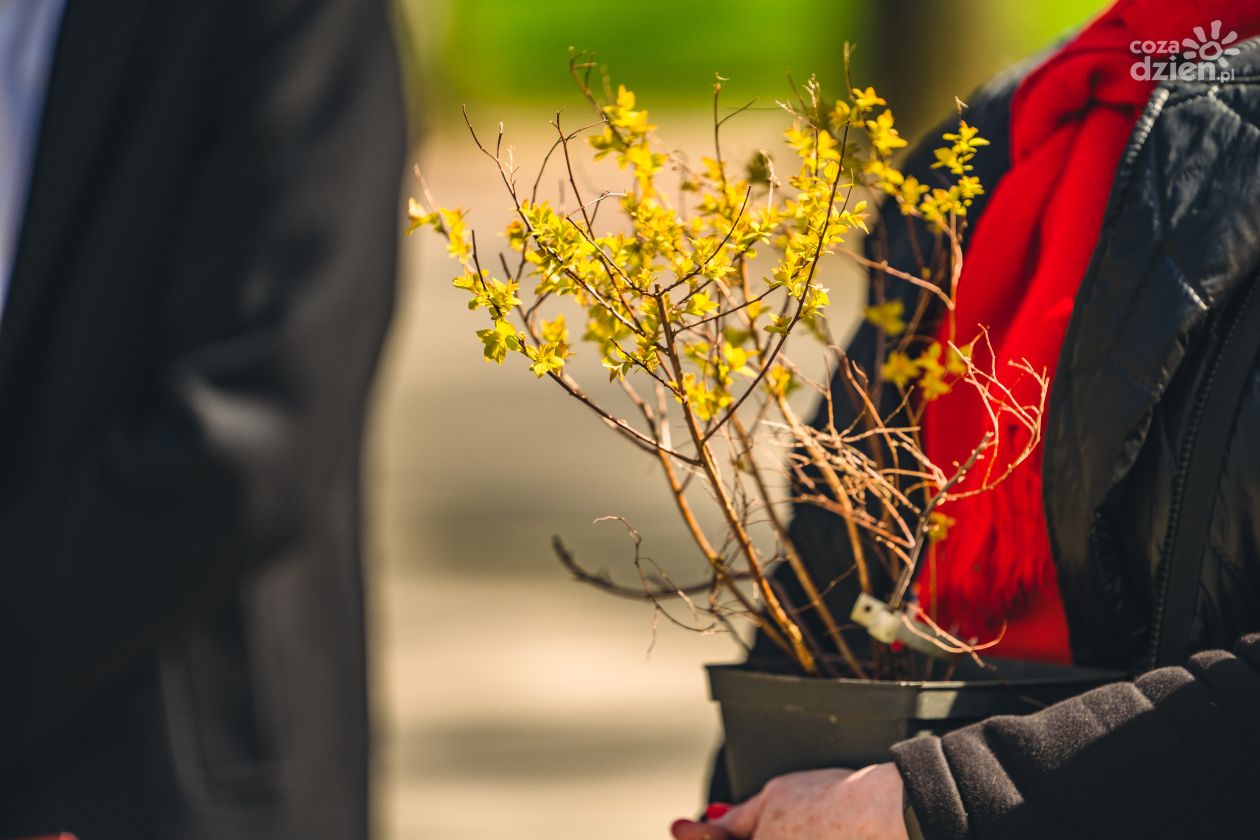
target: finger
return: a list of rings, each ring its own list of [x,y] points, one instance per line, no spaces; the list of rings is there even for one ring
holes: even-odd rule
[[[673,840],[736,840],[738,839],[723,828],[711,823],[700,823],[685,819],[679,819],[672,824],[670,829]]]
[[[751,838],[763,811],[767,796],[767,791],[764,787],[760,792],[745,802],[735,806],[720,817],[708,823],[724,830],[733,838]]]

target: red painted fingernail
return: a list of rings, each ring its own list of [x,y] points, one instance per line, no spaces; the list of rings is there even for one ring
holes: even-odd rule
[[[713,803],[708,806],[705,816],[709,820],[714,820],[719,819],[731,810],[731,805],[723,803]]]
[[[691,819],[680,818],[671,823],[670,830],[672,835],[676,837],[678,833],[678,829],[685,826],[689,826],[695,824]]]

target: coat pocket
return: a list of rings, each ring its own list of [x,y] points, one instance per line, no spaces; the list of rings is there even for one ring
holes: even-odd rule
[[[257,637],[265,628],[252,626],[239,592],[164,645],[162,656],[163,685],[174,761],[184,784],[208,799],[234,801],[269,797],[279,791],[278,764],[274,728],[263,711],[262,682],[258,667],[262,640]]]

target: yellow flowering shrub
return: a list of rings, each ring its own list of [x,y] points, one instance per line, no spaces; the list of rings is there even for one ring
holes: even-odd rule
[[[661,143],[648,111],[625,85],[591,84],[594,63],[575,53],[569,69],[593,112],[590,126],[570,130],[555,119],[556,144],[541,167],[558,166],[567,185],[563,200],[541,198],[522,187],[502,144],[472,139],[498,169],[514,218],[502,233],[506,253],[482,254],[463,210],[436,206],[431,196],[410,200],[407,233],[424,228],[440,234],[460,271],[452,283],[486,322],[475,334],[486,360],[500,365],[519,357],[534,377],[550,380],[597,414],[610,428],[658,459],[675,504],[705,560],[708,577],[698,588],[645,581],[641,593],[657,603],[678,595],[721,627],[736,612],[750,618],[807,672],[826,671],[829,650],[838,651],[851,673],[870,671],[853,654],[788,537],[773,485],[764,478],[762,438],[786,433],[800,460],[786,465],[805,498],[847,519],[858,575],[869,594],[872,563],[883,563],[898,581],[907,578],[925,542],[944,538],[948,527],[935,505],[962,490],[964,465],[933,465],[919,446],[917,418],[922,406],[964,382],[991,399],[997,378],[971,364],[971,346],[943,346],[924,331],[923,312],[909,312],[901,296],[866,307],[865,318],[887,346],[876,369],[850,371],[868,403],[857,408],[870,428],[816,428],[800,421],[787,397],[806,382],[784,348],[802,328],[841,366],[850,364],[829,336],[831,261],[852,259],[872,269],[879,282],[908,282],[949,319],[968,208],[983,191],[970,163],[987,142],[964,120],[941,138],[930,186],[898,169],[897,155],[905,146],[887,102],[873,88],[850,85],[840,97],[828,100],[812,78],[785,103],[782,153],[758,152],[742,163],[725,157],[720,132],[740,108],[722,116],[720,76],[713,88],[714,146],[693,165]],[[888,207],[922,227],[936,245],[924,252],[947,255],[931,264],[893,267],[863,255],[856,246],[876,222],[874,204],[886,195]],[[766,568],[777,559],[788,560],[828,628],[828,651],[800,631],[794,611],[767,579]],[[597,356],[610,381],[619,382],[635,410],[627,416],[596,403],[568,368],[576,345]],[[573,177],[573,158],[613,159],[625,181],[593,194]],[[712,536],[700,526],[684,474],[699,477],[722,516],[724,532]],[[896,440],[903,463],[877,463],[862,442],[872,431]],[[886,388],[910,413],[901,426],[879,413]],[[775,545],[757,545],[750,522],[756,515],[770,518]],[[1015,406],[1035,427],[1041,406]],[[609,589],[617,585],[583,572],[569,560],[574,573]],[[582,314],[582,323],[567,324],[559,305]],[[711,593],[707,607],[688,596],[699,590]],[[976,458],[995,444],[978,440]],[[676,440],[674,421],[686,432]]]

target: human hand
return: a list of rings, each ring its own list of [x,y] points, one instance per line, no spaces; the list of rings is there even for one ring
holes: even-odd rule
[[[903,783],[894,764],[884,763],[857,770],[831,769],[793,773],[772,779],[757,795],[724,813],[707,823],[679,820],[670,827],[675,840],[839,840],[908,840],[903,811]]]

